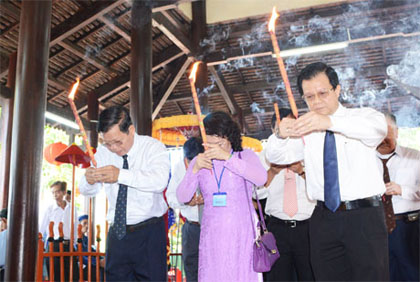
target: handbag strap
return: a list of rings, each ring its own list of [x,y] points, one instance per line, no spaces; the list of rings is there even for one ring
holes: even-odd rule
[[[263,232],[266,233],[267,231],[267,230],[264,218],[262,212],[261,204],[260,204],[257,192],[254,185],[253,190],[254,194],[255,192],[257,203],[258,209],[259,211],[260,219],[258,223],[258,225],[262,227],[263,228]],[[246,180],[244,179],[245,190],[248,198],[248,193]],[[251,219],[252,223],[254,222],[252,219],[252,213],[250,209]],[[242,159],[241,154],[241,152],[239,152],[239,159]],[[254,232],[254,236],[256,232],[255,231],[253,227]]]

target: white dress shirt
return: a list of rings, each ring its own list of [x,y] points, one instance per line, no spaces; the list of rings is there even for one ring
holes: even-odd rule
[[[390,158],[386,165],[387,165],[391,181],[396,183],[401,186],[402,195],[392,195],[392,201],[395,214],[404,213],[406,212],[420,210],[420,151],[409,148],[398,146],[395,149],[395,155]],[[377,152],[378,156],[378,166],[382,174],[383,172],[383,165],[381,159],[387,159],[390,155],[385,156]]]
[[[133,145],[128,153],[128,158],[129,169],[123,169],[123,158],[110,151],[104,146],[100,145],[95,155],[98,167],[112,165],[120,169],[120,171],[117,183],[96,183],[92,185],[88,184],[85,177],[82,177],[79,188],[81,193],[86,196],[95,196],[104,186],[109,203],[107,219],[110,223],[113,223],[117,198],[120,183],[128,186],[127,195],[127,208],[126,221],[127,225],[133,225],[153,217],[161,217],[167,210],[167,206],[163,196],[163,192],[168,183],[170,165],[169,156],[165,146],[159,141],[151,137],[139,135],[135,134]]]
[[[167,200],[170,207],[174,209],[180,209],[182,215],[190,221],[199,222],[199,206],[191,206],[180,203],[177,199],[176,195],[176,191],[179,185],[183,179],[186,173],[185,165],[183,161],[178,161],[175,165],[173,170],[171,176],[166,194]]]
[[[387,134],[387,124],[383,114],[370,108],[357,108],[351,109],[343,107],[341,103],[334,114],[330,116],[332,127],[328,129],[334,132],[336,144],[341,201],[348,201],[366,198],[376,195],[382,195],[385,191],[382,175],[378,168],[376,152],[376,147],[380,144]],[[305,147],[304,149],[307,190],[310,199],[324,201],[323,147],[324,148],[325,131],[320,132],[314,132],[304,136]],[[276,147],[283,146],[292,138],[284,139],[276,138]]]
[[[7,235],[8,231],[7,229],[0,232],[0,267],[4,267],[5,265],[6,253],[8,244],[7,243]]]
[[[305,179],[295,173],[296,181],[296,188],[298,209],[296,214],[292,217],[283,212],[284,185],[285,179],[284,177],[286,170],[282,169],[273,179],[267,189],[268,190],[268,194],[265,212],[267,214],[283,220],[297,220],[301,221],[310,218],[315,207],[315,201],[309,199],[306,190]],[[287,143],[279,147],[277,142],[278,138],[274,134],[269,137],[266,148],[266,159],[271,163],[282,165],[286,165],[294,163],[303,159],[303,147],[301,139],[290,139]]]
[[[39,232],[43,235],[44,241],[48,238],[49,234],[49,225],[52,220],[54,223],[53,231],[54,233],[54,238],[56,241],[59,237],[59,231],[58,227],[60,222],[63,222],[63,230],[64,240],[70,240],[71,228],[71,204],[66,201],[66,205],[64,209],[57,205],[56,201],[46,209],[44,214],[40,222],[39,227]],[[76,241],[77,237],[78,219],[77,211],[75,208],[74,215],[74,240]]]

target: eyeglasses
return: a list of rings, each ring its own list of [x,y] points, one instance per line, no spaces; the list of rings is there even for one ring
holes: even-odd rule
[[[331,91],[335,89],[334,88],[330,88],[332,89],[326,90],[325,89],[313,94],[311,93],[307,95],[303,95],[303,99],[308,103],[310,103],[314,102],[316,97],[318,97],[320,99],[325,100],[328,96]]]
[[[107,143],[102,143],[105,147],[109,148],[116,147],[122,147],[120,146],[124,143],[121,141],[115,141],[117,142]]]

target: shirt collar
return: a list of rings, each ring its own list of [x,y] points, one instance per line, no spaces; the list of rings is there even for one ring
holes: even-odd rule
[[[53,205],[54,209],[61,209],[60,205],[59,207],[56,201],[55,200]],[[66,203],[66,205],[63,210],[64,210],[71,204],[65,200],[64,200]]]
[[[137,140],[141,137],[136,133],[135,132],[134,137],[133,144],[129,151],[127,152],[127,156],[129,157],[135,155],[136,155],[137,149],[138,151],[138,146],[139,140]]]
[[[343,106],[341,105],[343,104],[339,103],[338,106],[337,110],[330,116],[343,116],[345,113],[346,108]]]
[[[394,151],[388,154],[381,154],[377,151],[376,150],[377,156],[381,159],[387,159],[391,157],[391,155],[395,154],[396,155],[401,156],[402,152],[402,150],[400,146],[398,145],[396,145],[396,147]]]

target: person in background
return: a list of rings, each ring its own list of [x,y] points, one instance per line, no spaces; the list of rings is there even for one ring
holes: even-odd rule
[[[71,203],[71,190],[67,190],[66,192],[65,199],[67,202]]]
[[[112,106],[102,111],[99,117],[98,126],[98,132],[104,143],[98,147],[95,157],[97,164],[97,168],[90,167],[86,171],[80,182],[79,188],[82,195],[93,197],[104,187],[109,203],[107,218],[110,224],[107,240],[106,259],[106,281],[132,281],[136,280],[155,281],[167,281],[166,244],[166,238],[165,225],[163,217],[167,210],[167,205],[162,194],[168,184],[170,165],[168,153],[164,144],[151,137],[137,134],[127,109],[121,106]]]
[[[258,219],[252,204],[252,195],[253,185],[261,186],[266,182],[267,174],[260,162],[258,157],[252,150],[242,149],[240,131],[238,126],[226,112],[215,112],[205,116],[204,125],[207,135],[207,144],[203,144],[207,149],[192,160],[185,176],[177,190],[178,201],[182,203],[189,203],[195,196],[199,186],[204,199],[204,205],[199,247],[199,259],[198,280],[203,282],[210,281],[259,281],[263,276],[254,271],[252,263],[252,251],[256,233],[255,226]]]
[[[280,148],[293,138],[304,138],[304,158],[307,190],[309,198],[317,201],[309,226],[311,255],[311,262],[316,280],[344,280],[385,281],[389,279],[388,256],[388,239],[381,196],[386,191],[377,163],[376,148],[386,136],[387,124],[383,114],[371,108],[346,108],[339,103],[339,98],[341,89],[336,71],[332,67],[320,62],[307,65],[300,73],[297,80],[298,88],[310,111],[297,119],[283,118],[277,130],[277,144],[273,147]]]
[[[277,138],[274,133],[268,139],[266,147],[266,158],[271,165],[268,174],[268,180],[266,184],[268,192],[266,211],[269,218],[268,230],[274,234],[278,249],[281,255],[267,274],[267,281],[293,281],[297,278],[300,281],[314,281],[314,278],[310,260],[309,227],[309,221],[315,206],[315,201],[309,200],[306,189],[305,174],[303,163],[304,155],[304,146],[301,139],[292,139],[281,147],[277,147]],[[283,108],[279,110],[281,119],[286,118],[294,118],[290,109]],[[272,129],[275,129],[276,119],[274,114],[272,121]]]
[[[82,251],[84,252],[88,252],[89,250],[89,243],[88,236],[89,226],[88,215],[83,215],[78,218],[79,223],[82,227],[81,232],[82,230]],[[91,262],[91,281],[97,281],[96,274],[96,257],[92,255]],[[88,279],[88,256],[83,256],[83,272],[84,280],[87,281]],[[101,278],[100,276],[100,281],[103,281],[105,263],[105,259],[101,258],[99,263],[100,263],[100,272]],[[91,250],[92,252],[96,252],[96,247],[92,244]],[[75,249],[77,250],[79,246],[75,245]]]
[[[7,245],[7,209],[5,208],[0,211],[0,281],[4,281],[5,269],[5,264]]]
[[[390,281],[420,281],[419,266],[419,224],[420,202],[420,152],[416,150],[398,145],[397,141],[398,137],[398,129],[395,116],[389,113],[385,113],[388,126],[388,134],[381,144],[377,147],[378,163],[379,168],[383,173],[386,191],[383,197],[385,201],[390,200],[392,204],[388,210],[385,205],[385,213],[388,230],[389,250],[389,259]]]
[[[54,252],[59,252],[59,245],[60,241],[59,234],[59,223],[63,222],[63,248],[65,252],[70,252],[71,216],[71,203],[67,202],[65,199],[67,183],[63,181],[56,181],[50,186],[55,202],[47,208],[39,224],[39,231],[43,236],[45,242],[49,235],[49,225],[51,221],[54,222],[54,226],[53,230],[54,234]],[[57,256],[54,260],[54,281],[60,281],[60,260]],[[70,276],[70,257],[64,257],[64,273],[66,281],[68,281]],[[73,257],[73,279],[78,280],[78,273],[76,265],[77,265],[77,261],[76,257]],[[74,217],[74,242],[76,242],[77,236],[77,212],[75,208]],[[47,267],[50,265],[47,262]],[[49,273],[50,277],[51,273]]]
[[[169,183],[166,195],[170,207],[174,209],[180,209],[181,213],[186,219],[186,221],[182,228],[182,257],[184,264],[184,269],[187,281],[198,281],[198,260],[199,252],[200,226],[199,210],[201,205],[204,203],[202,195],[199,192],[199,187],[190,202],[184,204],[179,202],[176,197],[176,191],[185,174],[191,160],[199,154],[204,152],[201,138],[192,137],[186,141],[183,147],[184,155],[184,161],[176,164]]]

